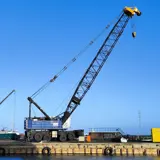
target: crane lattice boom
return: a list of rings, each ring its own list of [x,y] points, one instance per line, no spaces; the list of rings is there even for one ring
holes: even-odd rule
[[[96,78],[103,66],[105,62],[108,58],[110,54],[117,42],[124,30],[129,20],[135,13],[136,13],[139,17],[141,13],[137,8],[131,9],[133,8],[125,8],[123,13],[121,14],[119,19],[116,23],[113,28],[110,32],[108,36],[105,40],[98,52],[97,54],[86,71],[84,75],[78,85],[68,105],[64,114],[61,118],[62,118],[62,123],[65,123],[68,118],[73,112],[80,103],[83,98],[87,92],[90,88],[92,84]]]

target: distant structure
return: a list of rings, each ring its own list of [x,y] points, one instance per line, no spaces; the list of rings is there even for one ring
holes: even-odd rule
[[[141,111],[139,109],[138,114],[139,125],[139,129],[141,129]]]

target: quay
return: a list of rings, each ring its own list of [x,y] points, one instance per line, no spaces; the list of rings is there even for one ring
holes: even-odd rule
[[[2,156],[8,155],[29,154],[44,154],[48,155],[52,154],[55,155],[59,154],[64,155],[73,155],[77,154],[88,155],[104,155],[109,156],[113,155],[118,156],[160,156],[160,143],[61,143],[57,142],[47,143],[31,143],[12,141],[0,141],[0,155]]]

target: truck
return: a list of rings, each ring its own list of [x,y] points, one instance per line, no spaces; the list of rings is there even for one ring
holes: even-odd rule
[[[27,141],[34,142],[39,142],[43,140],[48,142],[50,141],[57,140],[62,142],[71,141],[72,141],[79,138],[84,136],[84,130],[70,130],[69,132],[68,128],[64,128],[63,126],[68,119],[72,114],[80,103],[92,85],[101,70],[112,51],[122,34],[129,20],[135,16],[135,15],[140,16],[141,12],[135,7],[125,7],[122,11],[116,22],[101,46],[98,51],[96,55],[85,72],[70,100],[67,106],[66,105],[66,110],[58,115],[53,117],[50,116],[35,102],[34,97],[40,91],[48,84],[46,84],[36,92],[30,97],[28,97],[29,105],[29,116],[25,118],[24,123],[25,137]],[[32,117],[31,112],[31,107],[32,105],[36,106],[41,112],[44,116],[45,117]],[[51,79],[48,83],[54,82],[56,78],[57,80],[58,74]],[[64,71],[66,68],[68,67],[64,67]],[[72,60],[75,61],[75,59]],[[135,33],[134,36],[135,38]]]

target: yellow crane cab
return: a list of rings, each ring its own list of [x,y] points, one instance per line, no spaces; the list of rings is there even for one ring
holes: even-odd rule
[[[130,17],[134,16],[136,13],[138,17],[139,16],[142,14],[135,6],[134,8],[130,7],[125,7],[123,11],[124,11],[124,13]]]

